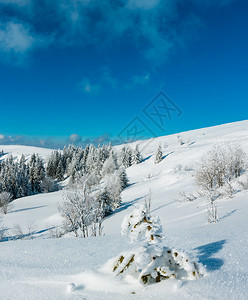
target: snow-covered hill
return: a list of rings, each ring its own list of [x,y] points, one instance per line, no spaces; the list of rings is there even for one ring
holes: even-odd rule
[[[248,191],[239,191],[230,198],[225,197],[217,202],[219,220],[218,224],[208,224],[206,217],[206,204],[204,199],[197,199],[191,202],[186,200],[180,193],[195,193],[198,188],[195,184],[194,173],[204,155],[215,145],[229,144],[239,144],[248,155],[248,120],[153,139],[146,141],[138,141],[144,160],[139,164],[128,168],[127,172],[130,184],[122,193],[123,205],[104,221],[104,236],[99,238],[77,239],[73,238],[49,239],[49,229],[60,224],[61,219],[56,206],[63,201],[63,191],[26,197],[14,201],[11,211],[2,217],[4,224],[9,230],[9,236],[17,233],[18,226],[25,232],[36,231],[35,240],[2,241],[0,255],[0,285],[1,299],[139,299],[143,298],[170,299],[247,299],[248,277],[248,233],[247,218],[248,210]],[[169,246],[183,249],[189,252],[193,252],[206,267],[208,275],[196,281],[183,281],[169,280],[144,288],[134,281],[126,283],[99,272],[99,268],[110,258],[131,247],[129,241],[120,235],[120,228],[123,217],[139,203],[143,202],[150,189],[152,194],[152,213],[160,217],[165,233],[164,243]],[[19,157],[23,153],[27,156],[35,152],[46,158],[52,150],[18,146],[0,146],[5,151]],[[154,165],[154,154],[159,144],[162,145],[164,158],[162,162]],[[68,286],[72,281],[76,286]],[[122,146],[116,146],[117,151]]]
[[[4,156],[0,157],[0,160],[3,159],[7,158],[10,155],[12,155],[14,160],[19,160],[23,154],[25,155],[26,159],[29,159],[33,153],[35,153],[39,154],[39,156],[45,160],[49,157],[53,150],[51,149],[42,148],[29,146],[13,145],[0,145],[0,149],[1,153],[2,151],[4,152]]]

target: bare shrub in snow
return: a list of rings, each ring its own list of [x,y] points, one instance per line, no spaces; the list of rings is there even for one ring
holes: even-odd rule
[[[101,204],[97,202],[95,198],[90,195],[86,188],[83,193],[79,191],[73,192],[67,192],[64,196],[65,200],[63,204],[59,206],[59,210],[61,213],[64,220],[63,225],[64,234],[65,233],[73,232],[76,237],[81,237],[85,238],[90,236],[90,232],[94,237],[97,232],[101,235],[101,230],[102,226],[103,216]],[[98,227],[98,232],[96,229]]]
[[[224,186],[224,184],[230,181],[233,177],[237,178],[241,175],[241,171],[245,168],[245,154],[240,148],[232,146],[223,146],[221,147],[215,147],[208,153],[206,158],[202,162],[200,166],[195,175],[196,183],[200,186],[206,190],[210,191],[217,188]]]
[[[104,218],[121,205],[121,191],[127,186],[128,182],[125,169],[123,167],[116,169],[117,167],[114,154],[112,154],[105,162],[103,166],[102,174],[104,176],[99,184],[99,176],[94,171],[71,181],[70,187],[71,191],[64,194],[64,203],[58,208],[64,220],[63,225],[64,234],[71,232],[77,237],[84,237],[102,235],[102,223]],[[92,186],[95,186],[97,184],[96,189],[92,191]]]
[[[36,231],[35,226],[35,222],[31,220],[29,220],[28,219],[26,227],[25,225],[24,228],[20,225],[16,223],[11,231],[13,241],[14,240],[23,239],[27,240],[34,239],[35,237]]]
[[[72,232],[74,233],[76,237],[78,237],[80,232],[82,233],[83,237],[87,237],[89,233],[88,232],[89,220],[88,222],[89,214],[89,208],[90,206],[89,199],[83,195],[79,192],[69,192],[63,195],[65,200],[64,202],[60,207],[59,205],[59,210],[61,213],[64,220],[63,223],[63,228],[65,232],[65,233]]]
[[[188,194],[184,193],[186,192],[181,192],[180,194],[183,198],[184,199],[191,202],[197,199],[198,197],[192,193]]]
[[[7,192],[3,192],[1,193],[0,194],[0,205],[1,211],[5,214],[7,214],[11,206],[12,194]]]
[[[148,194],[145,198],[145,207],[147,212],[150,213],[151,211],[151,189],[150,189]]]
[[[61,238],[64,234],[64,233],[60,227],[56,227],[49,230],[50,239],[51,238]]]
[[[129,236],[132,241],[141,241],[143,245],[132,251],[122,253],[117,257],[112,259],[106,264],[105,269],[107,271],[112,272],[117,276],[121,276],[130,275],[138,278],[141,283],[146,284],[158,282],[164,279],[174,278],[183,279],[196,279],[204,275],[205,271],[203,267],[200,263],[193,261],[183,252],[165,247],[161,245],[162,235],[162,227],[159,218],[151,215],[145,206],[134,209],[132,213],[124,218],[122,225],[122,234]]]
[[[207,219],[208,223],[217,223],[218,221],[217,207],[216,202],[210,199],[209,200],[207,204]]]
[[[24,239],[25,235],[23,230],[21,226],[17,224],[15,224],[12,230],[13,239]]]

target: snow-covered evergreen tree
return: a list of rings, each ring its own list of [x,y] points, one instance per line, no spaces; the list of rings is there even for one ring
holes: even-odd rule
[[[162,150],[161,144],[159,144],[159,145],[156,152],[155,157],[155,164],[157,164],[161,162],[162,160],[163,155]]]
[[[63,181],[64,179],[64,170],[62,160],[60,160],[56,171],[56,177],[58,181]]]
[[[26,157],[22,156],[19,162],[15,162],[11,156],[0,163],[0,192],[7,192],[11,194],[13,199],[23,197],[32,194],[30,183],[30,174],[29,165],[25,162],[25,158]],[[35,159],[33,155],[33,162]]]
[[[123,188],[127,187],[128,183],[128,180],[126,170],[124,168],[120,168],[118,171],[118,176],[119,176],[122,189],[125,189]]]
[[[103,165],[102,168],[101,172],[102,176],[103,177],[107,175],[112,174],[116,171],[117,167],[116,161],[113,155],[110,155],[106,160]]]
[[[97,199],[98,203],[99,201],[99,207],[102,209],[98,210],[102,213],[103,217],[107,216],[108,214],[112,212],[113,204],[111,198],[111,196],[107,188],[106,187],[98,194]]]
[[[134,209],[134,211],[129,215],[125,217],[122,223],[122,234],[130,237],[131,241],[135,241],[146,240],[150,244],[156,244],[161,240],[162,236],[162,228],[160,220],[157,216],[153,216],[149,214],[146,205]]]
[[[139,150],[139,146],[137,144],[133,152],[132,157],[132,165],[137,164],[139,164],[141,161],[141,154]]]
[[[131,166],[132,164],[132,152],[130,148],[125,146],[124,146],[121,151],[119,157],[119,165],[121,165],[125,168],[127,168]]]
[[[143,245],[132,251],[122,253],[117,257],[110,260],[107,264],[107,268],[111,270],[116,276],[124,276],[127,274],[138,278],[142,284],[146,284],[158,282],[165,279],[174,278],[183,279],[181,278],[195,279],[199,278],[205,274],[205,270],[201,264],[193,260],[183,252],[163,246],[161,245],[162,235],[162,227],[159,218],[151,215],[147,210],[147,206],[142,206],[137,208],[130,214],[124,218],[122,225],[122,233],[129,236],[132,241],[141,241]]]

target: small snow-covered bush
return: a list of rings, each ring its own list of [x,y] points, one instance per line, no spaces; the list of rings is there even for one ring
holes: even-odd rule
[[[130,274],[138,278],[141,283],[148,284],[158,282],[164,279],[186,279],[193,280],[199,278],[203,275],[202,268],[197,262],[192,262],[188,256],[183,252],[177,250],[159,246],[156,247],[149,245],[145,247],[141,247],[132,252],[126,252],[111,261],[112,272],[117,276],[122,276],[126,274]]]
[[[134,209],[133,213],[129,215],[125,216],[122,225],[122,234],[130,237],[131,241],[140,241],[145,240],[151,244],[157,244],[158,240],[162,238],[162,226],[159,217],[150,215],[147,210],[147,207],[141,205],[141,207]]]
[[[136,241],[141,241],[143,245],[131,251],[121,253],[119,256],[112,259],[107,263],[104,269],[115,274],[117,276],[121,276],[130,275],[136,277],[142,284],[147,284],[159,282],[164,279],[176,278],[179,279],[189,279],[191,280],[199,278],[204,275],[205,271],[201,264],[193,260],[186,254],[184,252],[169,248],[161,245],[162,235],[162,226],[159,218],[150,214],[147,210],[146,206],[138,207],[129,215],[124,218],[122,225],[122,234],[129,236],[132,242]]]

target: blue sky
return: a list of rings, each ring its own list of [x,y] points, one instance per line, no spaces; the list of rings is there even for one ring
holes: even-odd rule
[[[143,126],[136,138],[157,136],[225,123],[247,119],[248,101],[248,21],[247,17],[248,3],[244,0],[200,0],[183,1],[179,0],[106,0],[102,1],[90,0],[0,0],[0,97],[1,101],[0,134],[0,144],[28,144],[52,147],[57,147],[70,142],[83,143],[92,141],[96,143],[110,139],[117,140],[127,128]],[[171,116],[153,99],[161,90],[169,97],[164,99],[171,108]],[[147,104],[152,109],[157,104],[163,119],[163,126],[159,126],[151,112],[143,111]],[[136,116],[139,124],[131,122]]]

